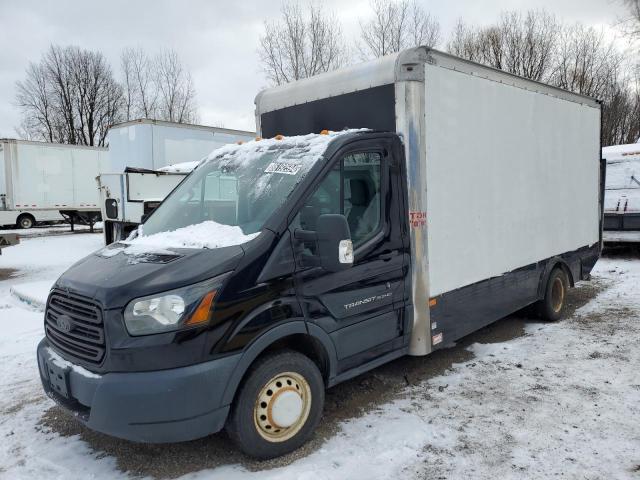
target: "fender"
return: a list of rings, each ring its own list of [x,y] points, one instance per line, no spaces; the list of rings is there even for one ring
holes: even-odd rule
[[[300,319],[285,323],[273,328],[256,339],[246,348],[227,383],[222,399],[221,405],[227,405],[231,404],[240,383],[255,359],[271,345],[281,339],[294,334],[303,334],[311,336],[320,342],[326,351],[329,365],[329,379],[335,377],[337,365],[337,355],[332,341],[327,333],[315,324],[306,324],[304,320]]]
[[[573,274],[570,267],[566,261],[561,257],[556,256],[551,258],[547,260],[545,268],[540,278],[538,286],[537,293],[538,299],[542,299],[545,294],[545,288],[549,277],[553,269],[559,264],[565,271],[568,277],[570,286],[573,287],[574,285],[574,281]]]

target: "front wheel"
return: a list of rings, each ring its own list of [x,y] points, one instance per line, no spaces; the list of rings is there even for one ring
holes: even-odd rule
[[[226,428],[230,436],[242,451],[255,458],[264,459],[272,458],[291,452],[304,444],[314,431],[321,417],[324,403],[324,384],[321,373],[313,361],[298,352],[286,350],[270,354],[258,359],[248,373],[239,390]]]
[[[544,298],[537,303],[539,316],[543,319],[549,321],[558,321],[563,315],[565,310],[567,293],[569,286],[569,282],[566,272],[561,268],[555,268],[551,273],[547,282]]]

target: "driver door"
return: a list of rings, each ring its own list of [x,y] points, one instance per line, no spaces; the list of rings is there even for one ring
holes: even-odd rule
[[[400,161],[393,153],[400,151],[390,138],[357,142],[335,156],[333,167],[316,185],[299,210],[291,225],[292,237],[296,228],[315,231],[315,223],[320,214],[342,214],[347,218],[354,247],[354,263],[351,268],[338,272],[328,272],[320,268],[304,265],[304,256],[314,254],[314,246],[296,241],[297,283],[298,294],[306,311],[306,319],[324,329],[333,339],[339,359],[339,371],[345,371],[401,347],[403,343],[404,279],[407,272],[409,258],[404,246],[405,242],[402,223],[404,206]]]

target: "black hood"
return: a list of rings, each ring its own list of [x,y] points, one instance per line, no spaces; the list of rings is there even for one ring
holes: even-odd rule
[[[132,255],[127,254],[124,244],[114,244],[79,261],[66,271],[55,284],[55,288],[71,291],[97,300],[107,309],[124,307],[130,300],[138,297],[161,292],[200,282],[235,269],[245,252],[239,245],[214,249],[178,249],[158,254]]]

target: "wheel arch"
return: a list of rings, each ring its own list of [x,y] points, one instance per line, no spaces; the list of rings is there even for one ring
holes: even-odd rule
[[[544,297],[547,283],[551,274],[556,268],[560,268],[564,271],[568,278],[570,287],[574,287],[575,283],[573,274],[569,265],[562,257],[553,257],[547,261],[545,268],[540,278],[537,292],[539,300]]]
[[[231,404],[241,383],[252,364],[263,354],[279,349],[291,349],[307,355],[317,364],[327,385],[330,379],[336,376],[337,356],[332,340],[326,332],[316,325],[306,323],[302,320],[295,320],[278,326],[265,333],[252,342],[245,350],[227,383],[222,400],[224,405]]]

